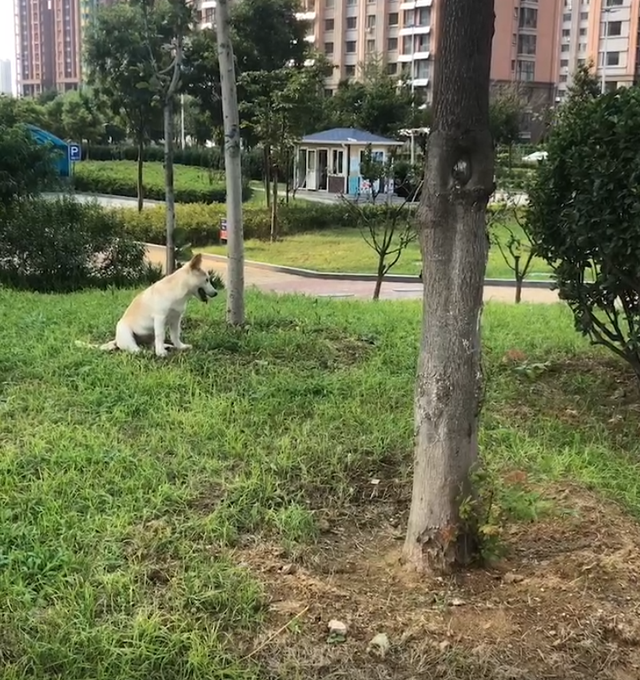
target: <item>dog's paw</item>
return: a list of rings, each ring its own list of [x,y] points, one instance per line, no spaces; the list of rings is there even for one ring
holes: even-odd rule
[[[162,350],[156,350],[155,355],[160,358],[164,358],[168,356],[168,352],[167,350],[163,348]]]
[[[192,345],[188,344],[184,344],[180,343],[182,344],[176,346],[176,349],[180,351],[183,351],[192,349]]]

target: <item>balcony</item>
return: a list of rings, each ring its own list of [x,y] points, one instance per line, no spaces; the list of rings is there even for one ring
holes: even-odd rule
[[[428,87],[428,86],[430,82],[430,78],[426,77],[422,78],[415,78],[409,81],[413,87]]]
[[[398,55],[398,61],[401,62],[407,63],[418,60],[425,60],[430,58],[430,51],[417,51],[413,53],[403,54]]]
[[[400,4],[400,11],[410,10],[416,8],[427,7],[431,7],[433,3],[433,0],[416,0],[408,2],[404,2]]]
[[[308,11],[306,12],[300,12],[295,15],[297,20],[302,21],[314,21],[316,17],[316,12],[314,11]]]
[[[399,30],[399,37],[410,35],[427,34],[431,32],[431,24],[427,25],[405,26]]]

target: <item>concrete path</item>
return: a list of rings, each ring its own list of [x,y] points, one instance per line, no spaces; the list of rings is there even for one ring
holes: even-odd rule
[[[368,281],[340,281],[298,276],[254,267],[247,265],[245,269],[245,287],[255,287],[266,292],[303,294],[318,297],[352,298],[371,299],[375,283]],[[385,282],[382,287],[381,299],[417,299],[422,297],[422,285],[415,283],[401,283]],[[524,302],[547,303],[558,302],[557,292],[542,288],[525,288],[522,295]],[[502,286],[486,286],[484,292],[484,299],[505,302],[514,302],[514,288]],[[204,260],[208,267],[216,271],[225,279],[227,274],[227,263],[203,254]],[[164,246],[148,245],[148,259],[157,264],[164,265]]]

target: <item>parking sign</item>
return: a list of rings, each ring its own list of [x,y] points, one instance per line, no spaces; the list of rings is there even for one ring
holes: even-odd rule
[[[69,162],[76,162],[81,161],[82,156],[81,145],[74,143],[69,143],[68,148]]]

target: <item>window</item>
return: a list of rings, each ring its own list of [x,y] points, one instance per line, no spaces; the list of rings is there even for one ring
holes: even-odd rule
[[[559,82],[562,83],[566,83],[567,81],[567,76],[566,74],[562,74],[561,76],[560,74]]]
[[[325,4],[326,8],[333,8],[334,6],[335,0],[325,0]]]
[[[347,41],[346,44],[346,53],[351,54],[355,53],[356,51],[356,41]]]
[[[406,27],[411,27],[415,25],[415,10],[405,10],[403,14],[403,25]]]
[[[413,53],[413,36],[403,36],[402,50],[402,54],[407,55]]]
[[[568,67],[568,59],[561,59],[560,62],[560,67],[563,68]]]
[[[605,62],[607,66],[618,66],[620,63],[620,52],[607,52]]]
[[[366,52],[370,54],[375,52],[376,50],[376,46],[375,41],[374,39],[370,39],[366,41]]]
[[[388,38],[387,50],[390,51],[397,51],[398,49],[398,38]]]
[[[565,38],[569,38],[571,33],[570,29],[563,29],[562,32],[562,37]]]
[[[415,37],[415,51],[421,53],[428,52],[430,48],[430,34],[420,34]]]
[[[334,52],[334,43],[332,42],[326,42],[324,45],[324,51],[325,55],[332,55]]]
[[[587,21],[589,17],[589,13],[587,12],[581,12],[580,15],[580,20],[583,21]]]
[[[586,28],[583,28],[579,29],[579,34],[582,38],[583,37],[587,35],[587,30]]]
[[[388,14],[388,24],[390,27],[393,26],[397,26],[399,22],[399,16],[398,12],[393,12]]]
[[[415,64],[414,77],[418,79],[426,79],[430,77],[430,65],[428,60],[424,59],[420,60],[417,60],[413,63]]]
[[[520,8],[519,21],[519,28],[528,28],[535,29],[537,26],[538,10],[533,8],[525,7]]]
[[[334,93],[333,89],[329,88],[325,88],[327,89],[324,89],[324,94],[325,98],[330,98],[332,97]]]
[[[563,16],[563,21],[566,22],[571,20],[571,14],[570,12],[568,13],[564,13]]]
[[[421,26],[430,26],[430,18],[431,10],[427,7],[423,7],[416,10],[416,25]]]
[[[518,60],[517,65],[517,78],[522,81],[530,82],[535,80],[535,62],[531,61]]]
[[[622,21],[615,21],[613,22],[607,22],[607,36],[616,37],[621,36],[622,32]]]
[[[347,6],[355,6],[357,4],[357,0],[347,0]]]
[[[397,73],[398,68],[398,64],[394,62],[392,63],[388,63],[386,69],[386,70],[389,75],[393,75]]]
[[[607,0],[606,2],[606,6],[609,7],[618,6],[622,6],[623,4],[623,0]]]
[[[331,175],[342,175],[344,172],[344,151],[335,149],[332,151],[331,166]]]
[[[367,22],[366,24],[367,28],[375,28],[376,24],[376,16],[374,15],[367,15]]]
[[[350,30],[355,29],[356,29],[357,25],[357,17],[353,16],[351,16],[346,18],[346,29]]]
[[[580,53],[581,52],[585,52],[587,48],[587,44],[585,43],[579,43],[578,48]]]
[[[569,52],[569,44],[564,44],[562,45],[561,46],[561,52]]]
[[[355,76],[355,65],[351,64],[349,64],[345,66],[345,75],[348,77]]]
[[[518,37],[518,54],[531,55],[536,55],[536,35],[519,34]]]
[[[325,31],[333,31],[334,29],[334,19],[332,18],[330,19],[326,19],[325,22]]]

